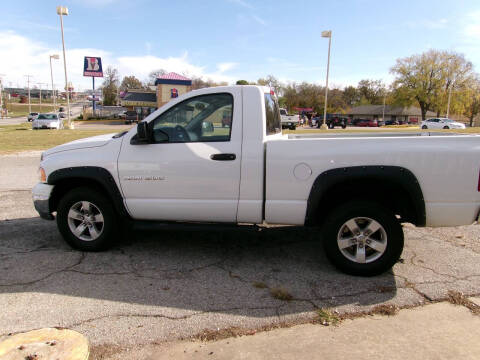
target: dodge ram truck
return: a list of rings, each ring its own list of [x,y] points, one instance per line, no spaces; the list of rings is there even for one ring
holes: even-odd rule
[[[114,135],[104,135],[78,140],[49,149],[42,154],[39,171],[40,181],[33,189],[34,206],[42,218],[56,220],[60,232],[71,247],[86,251],[100,251],[115,242],[124,223],[147,222],[171,224],[286,224],[311,227],[322,241],[327,256],[335,266],[346,273],[369,276],[385,272],[398,261],[405,243],[401,223],[433,227],[472,224],[478,219],[480,206],[480,136],[430,133],[342,134],[284,135],[276,96],[270,88],[255,86],[228,86],[196,90],[183,95],[159,108],[130,130]],[[228,112],[231,126],[222,127],[222,120]]]

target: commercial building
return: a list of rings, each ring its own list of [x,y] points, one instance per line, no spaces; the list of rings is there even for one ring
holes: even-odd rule
[[[385,111],[383,105],[366,105],[354,107],[346,114],[353,120],[358,119],[381,120],[384,112],[385,116],[383,120],[387,121],[391,120],[401,123],[410,123],[415,124],[422,121],[421,109],[413,106],[407,107],[387,105],[385,107]],[[427,110],[426,118],[436,117],[436,113]]]
[[[182,95],[192,90],[192,80],[173,72],[171,72],[161,76],[157,78],[155,82],[157,97],[157,107],[160,107],[167,103],[172,99]]]

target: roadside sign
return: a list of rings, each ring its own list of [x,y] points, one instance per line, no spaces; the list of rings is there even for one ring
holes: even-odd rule
[[[84,76],[97,77],[103,77],[102,65],[100,57],[89,57],[85,56],[84,61]]]

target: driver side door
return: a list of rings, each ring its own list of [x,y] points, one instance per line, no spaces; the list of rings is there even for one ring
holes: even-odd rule
[[[136,219],[152,220],[236,222],[239,195],[242,128],[241,90],[234,89],[229,92],[216,93],[211,91],[205,94],[189,98],[171,107],[153,119],[149,125],[153,127],[153,144],[135,144],[135,132],[130,132],[130,138],[125,137],[118,161],[119,176],[127,207],[132,217]],[[231,116],[230,126],[221,123],[226,114]]]

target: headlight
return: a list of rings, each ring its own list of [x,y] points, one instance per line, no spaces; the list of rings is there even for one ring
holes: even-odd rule
[[[45,170],[41,167],[40,166],[38,170],[39,176],[39,178],[40,182],[45,183],[46,183],[46,175]]]

